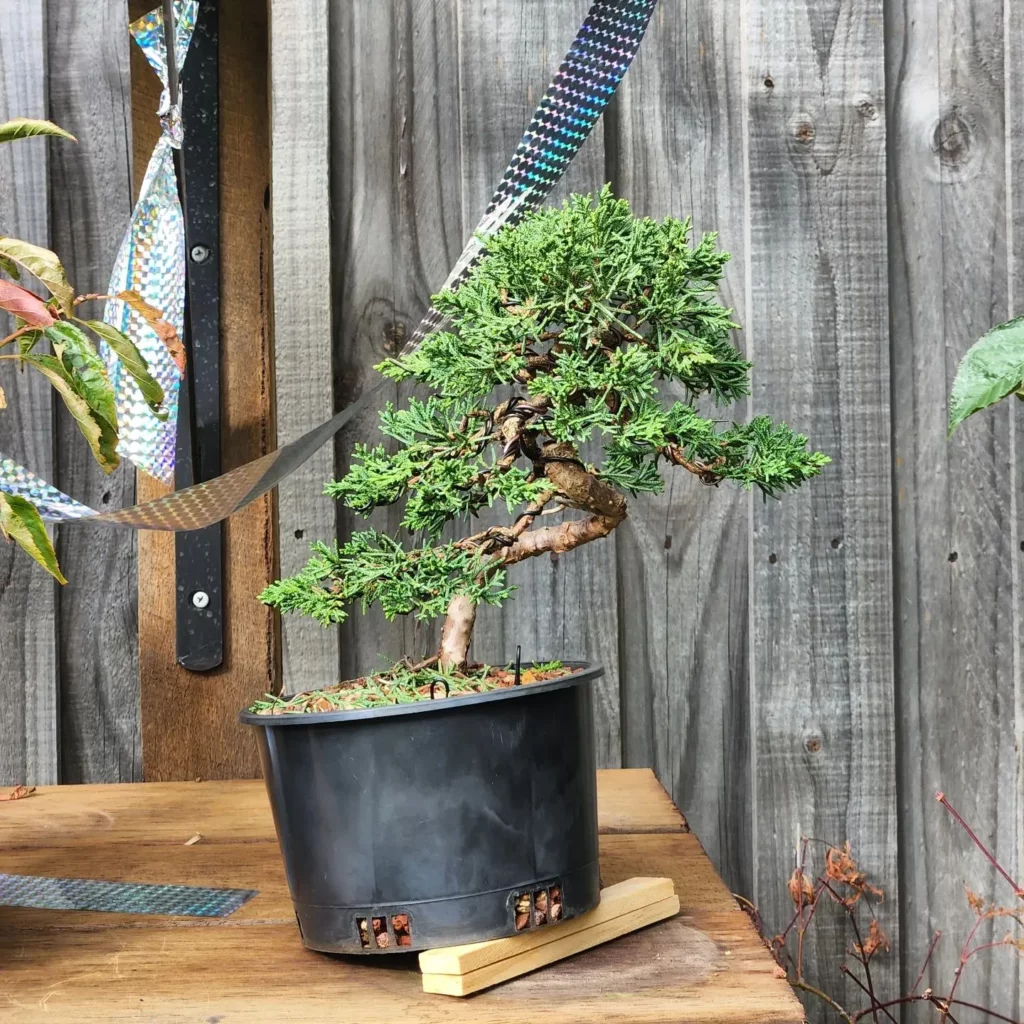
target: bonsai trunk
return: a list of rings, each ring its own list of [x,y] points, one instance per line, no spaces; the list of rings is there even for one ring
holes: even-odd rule
[[[464,670],[467,664],[469,648],[476,616],[476,605],[468,598],[462,595],[456,595],[449,604],[442,632],[439,654],[439,664],[442,670]]]
[[[494,565],[506,566],[545,553],[564,553],[589,542],[606,536],[626,518],[627,507],[623,495],[586,470],[579,461],[574,446],[562,443],[546,445],[542,457],[544,473],[553,486],[551,495],[564,505],[591,513],[587,519],[564,521],[556,526],[533,529],[529,528],[551,498],[543,498],[528,510],[511,530],[504,531],[505,545],[493,558]],[[466,596],[456,595],[448,605],[437,661],[442,669],[461,671],[466,668],[477,608]]]

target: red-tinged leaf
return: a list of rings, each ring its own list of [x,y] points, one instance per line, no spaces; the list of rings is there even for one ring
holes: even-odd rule
[[[35,275],[54,297],[62,311],[68,316],[73,312],[74,292],[67,280],[65,271],[57,256],[51,251],[14,238],[0,236],[0,257],[7,262],[13,262],[23,269]]]
[[[28,290],[12,282],[0,278],[0,308],[19,318],[29,327],[48,327],[54,323],[55,319],[44,301]]]
[[[164,344],[181,373],[185,373],[185,350],[176,330],[163,316],[163,312],[145,301],[138,293],[131,291],[123,291],[116,294],[115,298],[119,299],[144,318]]]

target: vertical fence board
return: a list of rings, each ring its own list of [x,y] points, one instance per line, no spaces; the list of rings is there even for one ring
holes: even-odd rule
[[[47,4],[51,117],[78,137],[78,145],[51,150],[50,186],[53,248],[61,256],[77,294],[104,292],[131,208],[130,159],[130,89],[126,0],[107,0],[93,5]],[[66,782],[132,781],[140,777],[138,674],[136,643],[136,541],[134,532],[78,525],[59,532],[58,553],[68,584],[59,594],[60,642],[58,647],[61,700],[61,781]],[[117,508],[134,503],[134,473],[125,464],[108,477],[98,465],[72,419],[58,403],[56,486],[94,508]]]
[[[946,436],[947,399],[958,361],[972,341],[1007,313],[1007,205],[1010,201],[1004,142],[1004,6],[1001,0],[903,0],[891,5],[887,22],[891,121],[890,248],[896,505],[896,590],[900,732],[900,795],[902,890],[906,903],[903,932],[903,979],[912,984],[936,927],[945,933],[925,983],[946,990],[974,916],[963,897],[964,884],[988,897],[1012,898],[1003,884],[931,797],[941,788],[1006,865],[1014,867],[1020,809],[1016,786],[1014,664],[1019,595],[1014,589],[1015,490],[1020,484],[1013,465],[1012,409],[1003,406],[967,421],[949,441]],[[1014,1016],[1017,971],[991,955],[972,962],[959,989],[961,996]]]
[[[749,0],[745,40],[750,208],[748,350],[755,364],[752,406],[806,432],[834,460],[819,480],[778,502],[753,501],[752,588],[755,892],[769,927],[784,923],[793,909],[783,882],[793,869],[799,835],[851,842],[865,869],[888,885],[891,901],[880,909],[883,925],[896,942],[896,839],[892,643],[888,347],[887,330],[884,66],[881,0],[782,3]],[[835,973],[851,940],[840,918],[819,915],[808,963],[838,996],[860,1005],[860,994]],[[899,984],[893,957],[875,965],[876,982],[888,992]]]
[[[335,392],[343,405],[377,380],[372,366],[401,347],[429,306],[429,295],[441,285],[465,242],[459,204],[459,138],[457,39],[453,4],[405,0],[366,4],[332,0],[332,196],[335,291]],[[341,629],[341,670],[344,678],[382,667],[383,661],[428,653],[436,641],[436,631],[404,618],[388,624],[376,608],[366,616],[354,613]],[[376,403],[338,436],[337,473],[344,473],[354,443],[379,444]],[[374,512],[368,524],[396,534],[402,513],[394,508]],[[338,536],[345,538],[368,522],[339,508]],[[380,403],[397,402],[407,389],[389,385],[382,389]]]
[[[259,777],[259,762],[251,732],[237,722],[237,711],[275,685],[276,639],[273,615],[256,598],[274,573],[272,502],[268,494],[234,515],[225,523],[225,648],[223,665],[209,673],[191,673],[176,664],[174,536],[169,533],[141,532],[139,552],[140,621],[139,638],[144,773],[147,781]],[[219,0],[220,146],[222,455],[225,472],[261,456],[273,445],[272,392],[273,368],[269,332],[270,231],[269,226],[270,149],[267,69],[268,19],[266,7],[246,0]],[[139,162],[143,169],[155,140],[158,84],[139,52],[132,55]],[[140,499],[167,493],[161,483],[140,474]],[[148,9],[149,0],[132,0],[133,15]]]
[[[328,0],[269,0],[272,60],[270,67],[272,181],[273,321],[276,380],[278,445],[288,443],[328,418],[333,410],[331,362],[331,226],[329,213],[330,143]],[[305,565],[312,540],[333,541],[336,526],[333,500],[323,495],[323,483],[333,472],[333,445],[328,443],[278,488],[278,544],[281,573],[288,575]],[[291,616],[281,623],[282,684],[287,692],[336,682],[339,659],[339,630],[328,630],[303,617]]]
[[[737,485],[707,488],[683,470],[667,467],[665,493],[631,500],[630,518],[618,529],[620,645],[624,761],[630,765],[653,765],[729,884],[738,891],[751,894],[748,654],[748,497]],[[622,84],[614,118],[609,121],[609,173],[619,194],[630,200],[636,213],[657,217],[693,215],[694,239],[707,230],[720,232],[719,246],[732,253],[720,299],[745,323],[745,175],[743,163],[743,85],[740,63],[740,2],[730,0],[720,5],[663,4],[657,12],[635,63]],[[743,417],[742,403],[733,414]]]
[[[588,0],[552,4],[537,0],[458,0],[462,107],[462,210],[468,230],[476,224],[547,86],[587,12]],[[480,608],[472,653],[478,659],[493,663],[511,660],[521,645],[524,659],[585,658],[603,663],[606,675],[595,684],[595,712],[599,764],[611,767],[620,763],[618,651],[619,644],[615,535],[565,555],[541,556],[516,565],[508,578],[520,591],[503,609]],[[604,124],[600,121],[548,201],[557,204],[570,192],[596,192],[604,182]],[[507,513],[501,508],[481,523],[507,521]]]
[[[0,545],[0,699],[5,710],[0,717],[0,783],[54,784],[58,777],[58,715],[56,669],[56,583],[12,543]],[[47,117],[46,80],[46,26],[43,0],[10,0],[0,6],[0,123],[16,116]],[[46,247],[49,243],[48,171],[48,140],[36,139],[0,146],[0,232]],[[0,412],[0,451],[48,479],[53,477],[52,402],[50,387],[39,375],[20,373],[4,363],[0,378],[9,406]],[[14,327],[8,317],[0,314],[0,337]]]

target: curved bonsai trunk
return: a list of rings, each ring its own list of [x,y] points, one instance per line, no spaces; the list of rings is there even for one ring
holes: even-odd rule
[[[493,565],[505,566],[546,553],[564,553],[591,541],[607,536],[626,518],[627,508],[624,496],[588,471],[578,462],[575,447],[566,443],[555,443],[544,447],[544,473],[553,486],[549,498],[541,498],[510,531],[504,531],[507,545],[493,556]],[[471,638],[477,607],[466,597],[458,594],[448,605],[437,661],[442,669],[460,671],[466,669]],[[529,529],[547,501],[556,494],[565,505],[592,513],[588,518],[563,522],[557,526]]]
[[[456,595],[449,604],[442,632],[439,654],[439,664],[442,670],[450,670],[463,671],[467,665],[469,648],[476,615],[476,605],[468,598],[462,595]]]

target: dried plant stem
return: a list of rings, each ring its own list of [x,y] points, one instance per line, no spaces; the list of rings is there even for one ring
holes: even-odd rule
[[[934,934],[918,975],[910,992],[911,995],[915,994],[924,977],[925,973],[933,955],[938,942],[942,934],[941,930],[937,930]]]
[[[842,1006],[821,990],[808,983],[802,979],[792,979],[790,982],[791,986],[800,990],[805,991],[821,1000],[829,1006],[839,1015],[841,1019],[849,1024],[854,1024],[855,1020]]]
[[[1000,863],[995,856],[985,845],[961,816],[951,805],[944,793],[940,791],[936,795],[936,799],[952,816],[963,829],[991,864],[1013,889],[1016,896],[1024,899],[1024,890],[1014,880]]]

